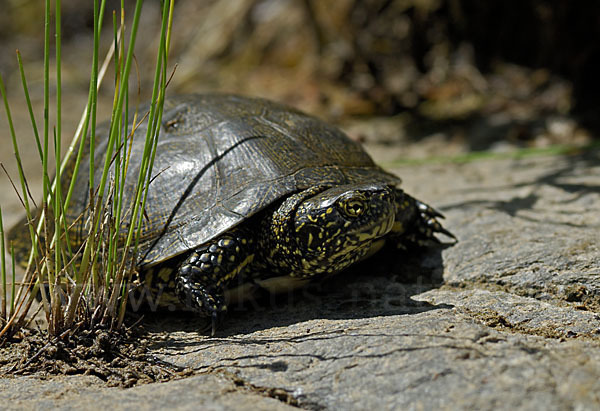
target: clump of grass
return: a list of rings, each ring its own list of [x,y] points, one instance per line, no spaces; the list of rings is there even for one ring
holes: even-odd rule
[[[102,67],[99,67],[100,32],[104,16],[106,1],[94,2],[93,52],[88,100],[80,123],[64,158],[60,158],[62,129],[61,120],[61,2],[56,0],[54,13],[56,65],[56,117],[52,123],[48,116],[50,103],[50,33],[51,15],[50,0],[45,2],[44,88],[44,118],[41,136],[37,129],[22,60],[17,51],[17,57],[34,136],[42,165],[43,195],[41,204],[37,208],[29,193],[3,81],[0,75],[0,88],[8,120],[19,176],[20,190],[15,189],[25,210],[30,249],[24,278],[15,289],[15,253],[13,244],[9,253],[13,261],[12,281],[7,278],[5,232],[0,208],[0,264],[2,287],[0,306],[0,342],[13,335],[29,321],[31,308],[36,295],[40,297],[43,311],[48,321],[48,333],[53,337],[66,335],[80,329],[102,326],[117,329],[123,325],[128,289],[134,267],[146,195],[152,176],[152,169],[168,79],[167,64],[174,0],[164,1],[152,96],[149,112],[129,117],[130,107],[129,79],[134,60],[134,50],[143,0],[136,0],[127,45],[124,40],[126,36],[124,4],[122,0],[119,19],[113,11],[113,44]],[[105,158],[94,158],[96,143],[96,108],[99,88],[110,60],[115,66],[114,96]],[[142,162],[133,201],[124,201],[124,188],[129,159],[128,150],[139,117],[147,117],[148,125]],[[76,177],[83,172],[88,173],[90,191],[87,211],[74,221],[67,216],[72,198],[86,193],[74,193]],[[49,178],[50,154],[54,155],[55,178]],[[85,154],[89,153],[89,170],[79,170]],[[75,226],[86,229],[84,236],[72,233]],[[119,234],[121,227],[129,227],[125,238]],[[96,169],[101,170],[100,179],[96,182]],[[132,209],[123,210],[124,204],[133,204]],[[16,241],[26,241],[20,234]]]

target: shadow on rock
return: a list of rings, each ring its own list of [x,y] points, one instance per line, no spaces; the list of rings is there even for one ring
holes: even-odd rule
[[[419,252],[401,252],[397,250],[385,249],[371,258],[340,274],[287,294],[271,295],[266,292],[245,303],[229,306],[228,313],[215,337],[225,337],[277,327],[283,327],[317,319],[337,320],[369,318],[394,315],[413,314],[446,307],[415,300],[411,297],[441,285],[443,269],[441,255],[444,245]],[[148,315],[144,324],[150,332],[170,332],[179,331],[194,332],[206,329],[207,319],[187,312]],[[188,341],[192,346],[195,341]]]
[[[552,201],[567,204],[574,203],[591,194],[600,194],[600,187],[599,180],[590,175],[590,169],[600,166],[600,149],[591,149],[579,154],[557,157],[556,166],[545,174],[514,185],[478,187],[470,188],[464,191],[465,193],[472,192],[496,192],[504,190],[513,190],[517,192],[522,188],[532,187],[532,191],[523,196],[517,196],[504,200],[497,200],[479,199],[466,201],[448,205],[443,208],[445,211],[467,207],[474,207],[491,209],[507,214],[512,217],[517,217],[530,221],[543,222],[518,213],[533,210],[542,203],[549,201],[546,194],[539,191],[544,187],[556,188],[560,194],[554,194]],[[578,227],[582,225],[564,221],[560,222],[553,221],[557,224]],[[526,163],[513,165],[513,171],[519,167],[526,168],[531,166]]]

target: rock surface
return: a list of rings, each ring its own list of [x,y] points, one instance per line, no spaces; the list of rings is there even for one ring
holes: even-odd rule
[[[197,331],[204,323],[189,316],[159,317],[149,320],[151,354],[166,362],[193,370],[195,375],[186,379],[125,389],[105,388],[94,376],[50,377],[46,381],[26,376],[0,380],[0,401],[12,408],[90,407],[137,408],[164,407],[222,409],[283,409],[293,407],[316,409],[595,409],[600,408],[600,259],[598,249],[600,226],[600,151],[590,151],[571,156],[489,160],[460,164],[414,165],[391,168],[403,177],[408,192],[440,209],[446,216],[446,226],[461,240],[457,245],[427,252],[419,257],[388,252],[344,275],[295,294],[256,303],[250,310],[234,310],[217,336],[210,339]]]

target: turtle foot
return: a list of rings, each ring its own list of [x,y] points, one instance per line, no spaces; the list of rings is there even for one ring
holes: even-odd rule
[[[444,215],[432,207],[416,199],[416,204],[419,211],[420,218],[417,220],[416,227],[420,235],[425,238],[430,239],[438,243],[442,243],[435,235],[436,233],[440,233],[454,240],[452,243],[458,242],[456,236],[442,226],[438,219],[443,219]]]

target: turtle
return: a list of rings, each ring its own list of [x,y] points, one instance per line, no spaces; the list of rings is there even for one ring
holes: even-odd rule
[[[360,145],[334,126],[296,109],[265,99],[228,94],[190,94],[165,99],[153,170],[153,179],[149,186],[136,261],[139,287],[149,290],[158,306],[186,307],[208,317],[213,334],[227,310],[228,295],[244,293],[256,287],[275,292],[301,286],[311,281],[335,274],[372,255],[386,243],[400,248],[429,246],[440,243],[437,233],[456,238],[438,222],[442,215],[433,208],[404,192],[400,187],[401,179],[378,166]],[[78,218],[88,210],[90,188],[87,173],[81,172],[76,179],[74,195],[66,212],[67,221],[73,226],[71,236],[76,244],[82,241],[85,218]],[[130,208],[144,148],[144,137],[148,124],[145,120],[137,128],[131,144],[131,153],[124,188],[125,209]],[[97,140],[95,153],[95,181],[99,181],[108,140],[106,134]],[[90,153],[81,163],[82,170],[88,169]],[[124,224],[119,228],[124,234],[128,227]]]

